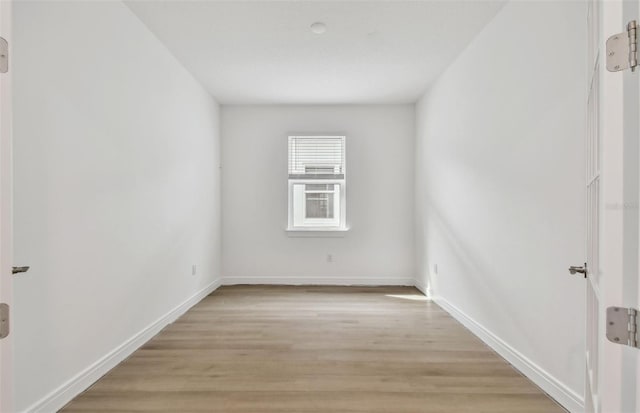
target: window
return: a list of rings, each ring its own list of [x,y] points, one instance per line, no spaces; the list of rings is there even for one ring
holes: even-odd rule
[[[345,230],[345,136],[289,136],[288,146],[289,230],[309,231],[318,230]]]

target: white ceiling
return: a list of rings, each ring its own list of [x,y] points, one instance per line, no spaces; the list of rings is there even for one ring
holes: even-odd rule
[[[126,1],[128,6],[209,91],[222,104],[250,104],[271,103],[294,104],[357,103],[414,103],[432,82],[501,8],[502,1],[173,1]],[[319,36],[311,32],[310,25],[319,20],[327,25],[327,32]]]

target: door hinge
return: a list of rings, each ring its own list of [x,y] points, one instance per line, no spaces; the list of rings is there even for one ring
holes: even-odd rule
[[[609,307],[606,312],[606,335],[608,340],[614,343],[638,348],[638,312],[635,308]]]
[[[619,33],[608,38],[606,45],[606,67],[608,71],[613,72],[622,71],[630,68],[633,72],[638,65],[638,56],[637,45],[638,41],[637,34],[637,24],[635,19],[628,23],[626,32]]]
[[[4,303],[0,303],[0,339],[6,338],[10,332],[10,308],[8,304]]]
[[[9,68],[9,45],[6,39],[0,37],[0,73],[7,73]]]

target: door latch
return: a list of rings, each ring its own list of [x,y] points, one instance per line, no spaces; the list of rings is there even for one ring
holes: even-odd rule
[[[585,263],[584,266],[570,266],[569,269],[568,269],[571,275],[575,275],[575,274],[579,273],[584,275],[584,278],[587,278],[588,271],[587,268],[587,263]]]
[[[31,268],[28,266],[23,266],[21,267],[12,267],[12,274],[24,273],[26,272]]]

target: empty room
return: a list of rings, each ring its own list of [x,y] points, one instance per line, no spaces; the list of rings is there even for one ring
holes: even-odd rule
[[[637,313],[640,306],[640,88],[637,45],[640,0],[616,1],[434,1],[0,0],[0,413],[107,412],[341,413],[629,413],[640,412],[640,366]]]

